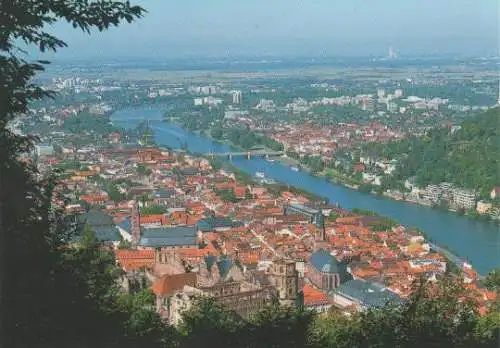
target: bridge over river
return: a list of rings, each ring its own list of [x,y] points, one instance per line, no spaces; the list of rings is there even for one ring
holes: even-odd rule
[[[231,159],[235,157],[243,157],[248,159],[255,158],[265,158],[283,156],[285,153],[282,151],[255,150],[254,150],[248,150],[250,151],[232,152],[211,152],[202,154],[202,155],[214,158],[215,157],[223,157]]]

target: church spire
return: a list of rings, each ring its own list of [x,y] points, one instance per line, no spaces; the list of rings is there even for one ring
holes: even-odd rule
[[[140,214],[139,207],[138,203],[136,199],[134,199],[132,210],[131,223],[131,227],[132,241],[133,245],[137,245],[139,243],[141,235],[140,228]]]

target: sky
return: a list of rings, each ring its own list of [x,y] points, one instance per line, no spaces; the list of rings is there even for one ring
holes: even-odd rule
[[[70,47],[60,51],[57,57],[76,58],[148,57],[173,58],[188,56],[214,57],[257,56],[385,56],[391,44],[403,56],[445,54],[470,55],[498,54],[500,9],[497,0],[263,0],[130,0],[134,4],[142,5],[148,12],[143,18],[131,24],[127,24],[90,36],[74,30],[67,23],[59,23],[48,29],[69,43]]]

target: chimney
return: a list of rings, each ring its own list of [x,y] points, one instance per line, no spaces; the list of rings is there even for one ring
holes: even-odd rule
[[[132,240],[132,244],[136,246],[139,242],[141,233],[140,232],[140,218],[138,202],[135,200],[132,208],[131,227]]]

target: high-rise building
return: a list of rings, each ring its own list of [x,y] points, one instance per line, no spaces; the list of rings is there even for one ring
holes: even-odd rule
[[[499,78],[499,83],[498,96],[497,105],[500,105],[500,80]]]
[[[392,46],[389,46],[388,53],[388,59],[392,59],[391,60],[397,59],[397,53]]]
[[[207,95],[211,94],[211,87],[209,86],[204,86],[200,88],[200,93],[203,94]]]
[[[240,91],[233,91],[232,94],[232,98],[233,104],[241,104],[242,100],[242,92]]]
[[[401,89],[396,89],[394,92],[394,96],[397,98],[399,98],[403,96],[403,90]]]
[[[361,100],[361,109],[365,111],[372,111],[374,110],[374,106],[373,99],[370,97],[366,97]]]
[[[381,88],[377,90],[377,94],[378,98],[383,98],[385,95],[385,90],[382,88]]]

